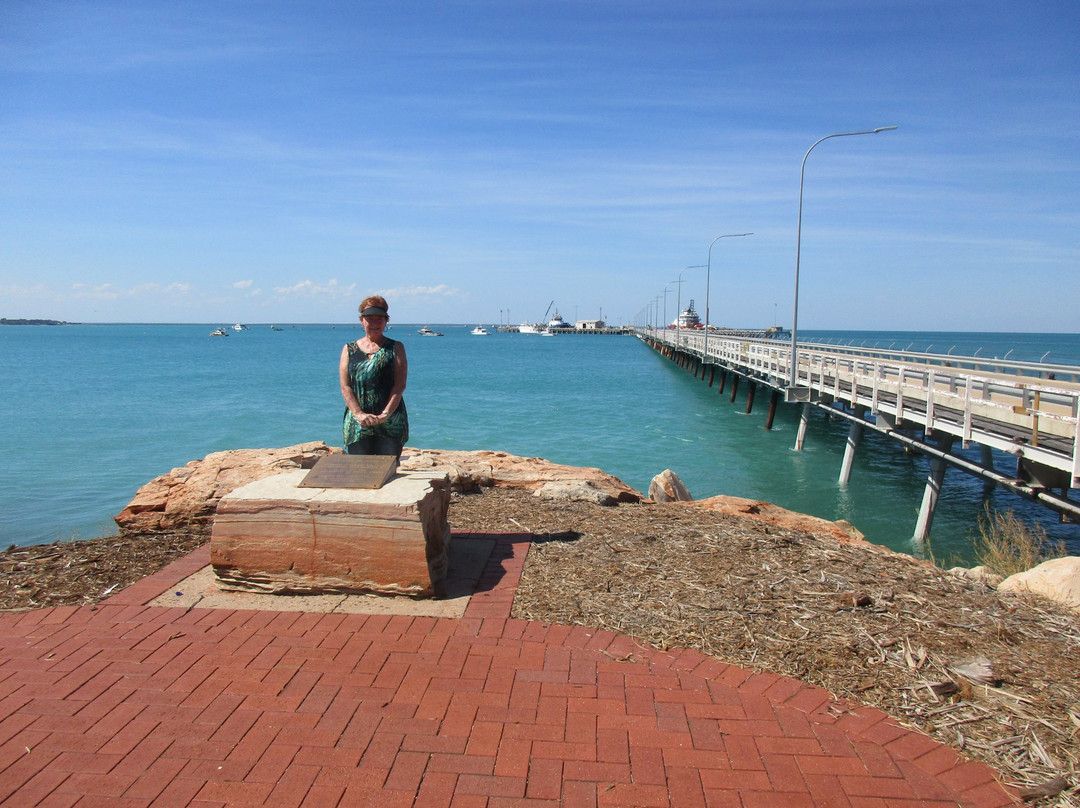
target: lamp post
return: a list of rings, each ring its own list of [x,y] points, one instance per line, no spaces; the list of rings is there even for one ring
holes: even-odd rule
[[[673,281],[665,285],[663,293],[664,297],[664,310],[663,326],[665,333],[669,326],[666,314],[666,300],[669,287],[678,281]]]
[[[729,234],[721,235],[713,239],[709,246],[708,250],[706,292],[706,304],[705,335],[703,353],[703,358],[706,362],[708,358],[708,342],[710,319],[710,307],[709,303],[710,289],[711,265],[711,251],[714,244],[719,240],[723,238],[748,236],[754,233],[740,233],[738,234]]]
[[[677,299],[677,308],[678,312],[677,317],[677,346],[681,346],[681,332],[683,329],[681,322],[681,316],[682,312],[681,305],[681,283],[683,282],[682,275],[687,269],[696,268],[705,268],[705,265],[692,265],[686,267],[680,271],[677,283],[679,283]]]
[[[817,145],[830,138],[872,134],[894,130],[898,127],[894,125],[866,130],[836,133],[824,136],[813,143],[803,157],[800,174],[795,276],[790,365],[789,371],[788,400],[795,400],[798,396],[795,390],[797,381],[797,367],[796,354],[800,258],[801,250],[801,225],[803,201],[803,192],[806,160]]]

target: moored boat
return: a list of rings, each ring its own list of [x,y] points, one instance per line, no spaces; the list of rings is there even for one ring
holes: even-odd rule
[[[672,322],[669,327],[681,329],[699,329],[703,327],[699,316],[694,307],[694,301],[691,300],[688,307],[681,312],[675,321]]]
[[[225,337],[230,336],[224,327],[218,328],[211,332],[210,332],[209,336],[214,337]]]
[[[573,327],[563,319],[557,309],[547,324],[547,330],[553,331],[570,329]]]
[[[469,332],[473,335],[481,336],[482,335],[487,335],[490,333],[483,327],[478,325]]]
[[[417,332],[419,336],[443,336],[442,332],[438,332],[433,330],[426,326],[420,328]]]

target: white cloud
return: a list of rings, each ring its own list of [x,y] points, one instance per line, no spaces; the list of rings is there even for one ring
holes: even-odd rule
[[[252,280],[249,279],[236,282],[232,284],[232,288],[239,289],[246,289],[250,288],[253,284]]]
[[[460,289],[444,284],[433,286],[410,286],[384,290],[381,294],[386,297],[397,298],[430,297],[458,297],[462,295]]]
[[[335,278],[325,283],[316,283],[310,280],[304,280],[292,286],[286,287],[282,286],[274,287],[274,292],[279,295],[284,296],[316,297],[327,296],[339,296],[343,294],[352,294],[357,285],[341,286]]]

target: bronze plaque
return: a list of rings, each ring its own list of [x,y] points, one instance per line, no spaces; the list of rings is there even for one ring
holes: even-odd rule
[[[397,468],[397,456],[333,454],[320,458],[304,478],[298,487],[308,487],[350,489],[378,489],[394,476]]]

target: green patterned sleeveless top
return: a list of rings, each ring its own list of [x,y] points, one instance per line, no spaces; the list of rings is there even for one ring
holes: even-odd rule
[[[390,397],[395,381],[395,349],[400,343],[387,337],[383,347],[369,358],[354,342],[348,344],[348,368],[350,383],[363,412],[376,414],[382,412]],[[393,438],[405,445],[409,436],[408,418],[404,399],[384,423],[371,427],[361,427],[346,406],[343,421],[343,438],[346,446],[366,437],[381,436]]]

